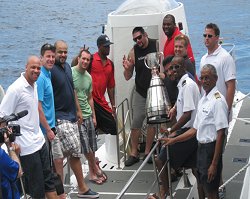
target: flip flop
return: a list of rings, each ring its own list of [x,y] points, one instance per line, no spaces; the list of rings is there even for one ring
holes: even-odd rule
[[[158,197],[156,193],[154,193],[154,194],[149,196],[148,199],[160,199],[159,196]]]
[[[104,183],[101,179],[97,178],[93,179],[89,179],[90,182],[97,185],[102,185]]]
[[[96,164],[100,171],[99,173],[97,172],[96,174],[98,178],[102,178],[104,183],[106,181],[107,181],[108,178],[106,173],[101,169],[100,165],[99,165],[101,161],[100,162],[98,157],[94,158],[96,159]]]
[[[96,174],[98,178],[102,178],[104,183],[105,182],[106,182],[108,178],[107,175],[104,171],[100,169],[101,172],[100,173],[96,173]]]

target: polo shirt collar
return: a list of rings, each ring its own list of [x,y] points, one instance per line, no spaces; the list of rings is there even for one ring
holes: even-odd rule
[[[101,59],[98,52],[96,52],[95,55],[96,57],[94,58],[98,61],[101,61]],[[110,61],[107,56],[107,60],[106,65],[109,64],[110,64]]]
[[[25,77],[25,72],[22,72],[21,74],[21,78],[23,82],[25,87],[32,87],[33,88],[28,82]],[[34,83],[34,88],[36,84],[37,83]]]
[[[43,66],[42,65],[41,70],[44,74],[45,76],[50,77],[50,71]]]
[[[208,50],[206,55],[207,57],[210,56],[217,56],[221,49],[222,48],[220,44],[217,49],[211,54],[208,54]]]

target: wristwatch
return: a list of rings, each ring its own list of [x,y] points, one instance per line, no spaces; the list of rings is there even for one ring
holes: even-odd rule
[[[11,151],[15,152],[15,149],[12,147],[8,147],[8,151]]]

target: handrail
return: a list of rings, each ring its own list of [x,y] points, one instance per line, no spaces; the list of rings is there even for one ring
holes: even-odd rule
[[[120,199],[125,193],[127,190],[131,185],[134,180],[139,173],[146,164],[150,157],[159,145],[159,142],[157,142],[151,150],[143,162],[138,169],[138,171],[137,169],[128,181],[122,190],[116,198],[116,199]]]
[[[247,164],[238,171],[223,184],[219,187],[219,190],[223,190],[224,187],[229,183],[236,177],[240,174],[250,166],[250,163]]]
[[[129,120],[129,125],[131,126],[130,110],[129,103],[128,99],[126,98],[117,106],[115,120],[116,118],[116,123],[117,133],[116,137],[117,147],[117,169],[121,169],[120,164],[120,150],[119,139],[119,135],[122,131],[123,142],[123,146],[124,160],[126,160],[126,153],[127,143],[125,143],[126,137],[126,126],[128,118]],[[118,120],[119,114],[119,110],[121,106],[122,115],[121,116],[122,122],[121,120],[122,126],[120,130],[119,129]],[[125,109],[124,105],[126,102],[127,109],[126,114],[124,109]]]

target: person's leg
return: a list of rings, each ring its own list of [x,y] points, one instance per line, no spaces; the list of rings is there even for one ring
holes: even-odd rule
[[[199,177],[198,170],[195,166],[195,168],[192,168],[192,172],[195,177],[196,177],[197,183],[197,187],[199,199],[205,199],[205,192],[201,183],[200,182]]]
[[[211,192],[208,192],[207,197],[209,199],[219,199],[219,195],[217,190],[215,190]]]
[[[80,158],[78,157],[72,157],[72,156],[69,158],[70,162],[70,166],[76,178],[78,186],[79,192],[80,193],[85,193],[89,189],[84,180],[82,168]]]
[[[63,155],[62,148],[60,144],[60,141],[58,135],[56,135],[54,139],[53,139],[51,143],[52,149],[53,159],[56,172],[57,173],[60,175],[62,182],[64,181],[63,168]]]
[[[145,154],[146,155],[150,152],[152,145],[153,144],[156,132],[156,131],[155,127],[154,127],[150,125],[149,124],[147,131],[146,143]]]
[[[117,135],[116,123],[115,119],[111,112],[109,112],[106,110],[100,105],[96,102],[94,100],[95,115],[96,113],[97,128],[101,129],[105,134]]]
[[[132,104],[132,110],[133,120],[131,126],[131,142],[132,148],[131,155],[135,157],[139,156],[138,155],[138,146],[139,138],[141,134],[141,128],[143,124],[143,122],[145,118],[145,107],[146,99],[141,96],[140,94],[135,91],[134,91],[133,95]]]
[[[69,163],[72,170],[75,175],[76,179],[78,183],[79,193],[85,193],[89,189],[85,183],[84,181],[81,163],[80,158],[82,156],[81,152],[78,125],[75,123],[65,120],[58,120],[57,123],[58,124],[56,127],[57,135],[60,141],[60,145],[64,155],[70,156],[69,157]],[[58,160],[58,163],[61,163],[59,159],[55,159]],[[59,166],[59,171],[60,169],[61,164]]]
[[[45,198],[45,187],[40,185],[44,184],[43,175],[43,170],[39,153],[38,151],[28,155],[22,156],[20,156],[20,159],[24,174],[25,182],[25,189],[26,193],[30,195],[33,198]]]
[[[169,190],[168,175],[167,168],[167,164],[163,169],[163,167],[165,163],[160,160],[161,159],[156,159],[155,161],[157,168],[159,172],[161,171],[159,178],[160,176],[160,194],[159,194],[161,198],[165,198],[163,197],[167,195],[165,194],[168,194]]]
[[[53,178],[52,169],[50,163],[48,147],[45,143],[42,148],[39,151],[39,153],[41,161],[41,165],[43,173],[43,179],[44,183],[45,191],[46,198],[51,199],[56,199],[57,197],[57,196],[54,179]]]
[[[137,157],[138,155],[138,148],[139,138],[141,134],[141,130],[139,129],[131,129],[131,148],[132,146],[131,152],[131,156]]]

